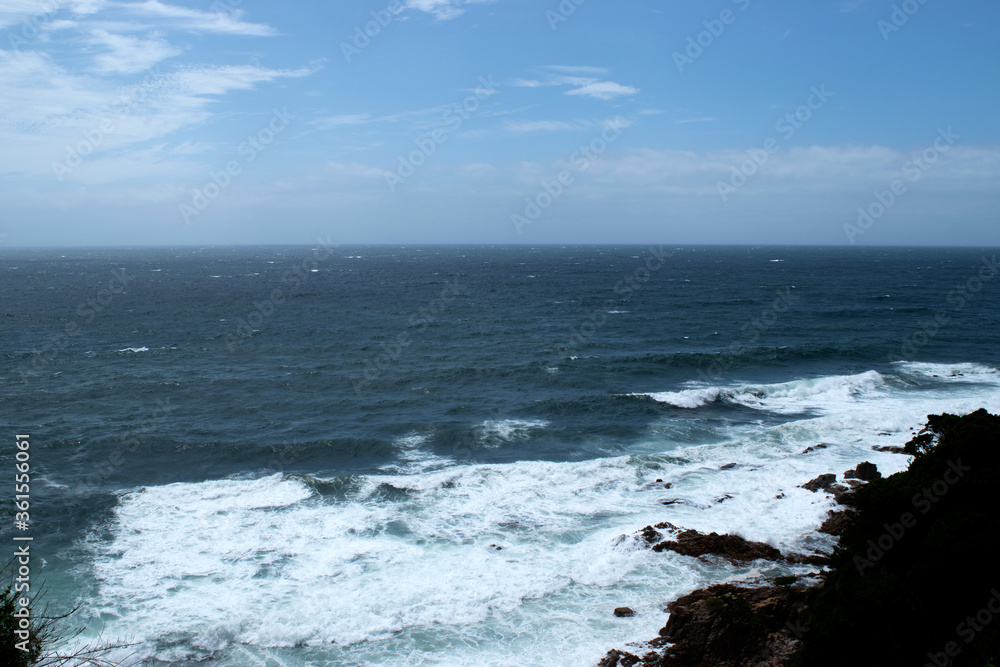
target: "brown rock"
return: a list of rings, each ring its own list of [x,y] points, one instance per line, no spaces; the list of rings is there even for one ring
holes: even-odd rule
[[[646,546],[648,546],[661,540],[662,535],[651,526],[647,525],[639,533]]]
[[[793,554],[786,557],[786,560],[791,563],[813,565],[813,566],[822,567],[829,563],[829,559],[828,557],[816,554]]]
[[[858,479],[864,481],[869,481],[877,479],[881,479],[882,475],[877,469],[876,465],[869,462],[863,462],[858,464],[856,468],[845,472],[844,479]]]
[[[825,474],[822,474],[806,483],[800,486],[815,493],[821,489],[826,489],[836,481],[836,476],[832,473]]]
[[[678,535],[676,541],[664,541],[654,545],[652,549],[658,552],[669,550],[684,555],[698,557],[709,554],[721,556],[734,564],[758,559],[775,560],[783,559],[779,550],[765,543],[749,541],[741,537],[727,534],[721,535],[713,532],[707,535],[702,534],[695,530],[686,530]]]
[[[614,609],[614,615],[617,617],[630,617],[635,615],[635,611],[628,607],[619,607]]]
[[[895,446],[873,446],[872,449],[878,452],[884,452],[901,454],[905,454],[905,451],[903,447]]]
[[[820,532],[826,533],[832,535],[840,535],[850,525],[853,520],[854,510],[843,510],[837,511],[829,510],[828,517],[823,523],[819,529]]]
[[[835,501],[839,504],[847,506],[853,506],[855,498],[855,489],[862,484],[856,480],[849,479],[844,481],[846,485],[837,484],[830,487],[829,492],[833,494]]]
[[[605,656],[598,665],[598,667],[631,667],[640,662],[640,658],[630,653],[611,649]]]
[[[693,592],[669,604],[670,619],[660,633],[672,646],[667,647],[657,664],[662,667],[698,666],[727,667],[777,667],[784,664],[800,643],[792,629],[801,626],[806,609],[801,589],[790,587],[741,588],[724,583]]]
[[[829,445],[825,443],[820,443],[816,445],[808,447],[801,453],[802,455],[811,453],[818,450],[827,448]]]

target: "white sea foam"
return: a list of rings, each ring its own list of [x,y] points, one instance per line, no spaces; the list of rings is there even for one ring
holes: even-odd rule
[[[426,446],[432,438],[429,434],[411,433],[396,440],[394,444],[399,451],[399,455],[396,462],[381,466],[381,470],[394,474],[405,473],[413,473],[442,468],[454,463],[454,459],[444,456],[440,456],[429,450]]]
[[[117,350],[120,353],[138,353],[150,351],[148,347],[142,346],[144,347],[129,347]]]
[[[887,475],[905,468],[908,457],[873,450],[871,446],[904,444],[931,412],[1000,411],[996,386],[911,366],[899,372],[938,374],[931,388],[916,388],[873,372],[765,385],[716,387],[725,400],[794,416],[780,425],[740,424],[724,427],[713,444],[677,448],[650,434],[649,442],[637,444],[636,455],[577,462],[526,461],[503,464],[426,466],[432,431],[411,432],[395,441],[404,465],[383,474],[351,478],[348,495],[319,495],[323,481],[279,476],[141,488],[121,496],[109,524],[93,531],[88,544],[99,589],[88,610],[104,619],[106,636],[134,636],[144,656],[176,661],[213,656],[220,667],[276,662],[280,664],[442,665],[593,665],[608,648],[653,637],[665,621],[661,603],[714,580],[750,580],[787,571],[763,561],[739,567],[648,550],[624,535],[664,519],[682,527],[737,534],[792,552],[829,549],[833,539],[814,532],[834,504],[829,495],[799,488],[802,483],[824,472],[841,473],[867,459]],[[510,419],[482,422],[476,434],[500,442],[527,436],[548,425],[542,420]],[[625,604],[640,613],[626,624],[611,616],[612,609]],[[996,374],[986,367],[976,370],[985,379]],[[820,442],[826,447],[802,453]]]
[[[820,377],[767,385],[710,386],[691,383],[698,386],[675,392],[659,392],[639,394],[676,407],[689,408],[699,408],[718,400],[782,414],[800,414],[809,410],[842,406],[858,395],[879,393],[884,385],[884,379],[876,370],[856,375]]]
[[[502,420],[487,420],[481,423],[476,429],[476,437],[487,447],[498,447],[507,442],[517,439],[522,439],[530,436],[531,431],[547,427],[549,422],[542,420],[504,419]]]
[[[955,363],[951,364],[901,361],[892,365],[899,371],[906,375],[917,377],[938,379],[951,382],[958,381],[1000,384],[1000,371],[995,368],[981,364],[969,363]]]

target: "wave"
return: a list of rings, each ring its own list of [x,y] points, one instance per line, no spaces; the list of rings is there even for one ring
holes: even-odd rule
[[[785,414],[800,414],[812,409],[823,409],[852,400],[861,394],[872,394],[883,390],[886,383],[884,377],[876,371],[872,370],[861,374],[842,376],[830,376],[772,384],[750,384],[735,386],[699,386],[679,391],[630,394],[634,396],[642,396],[680,408],[695,409],[714,403],[724,403]]]
[[[398,452],[395,462],[380,466],[380,470],[392,473],[416,473],[445,467],[454,464],[454,459],[446,456],[441,456],[426,448],[432,438],[431,434],[417,433],[412,433],[396,439],[393,443]]]
[[[535,419],[503,419],[501,420],[487,420],[481,423],[475,430],[476,437],[480,443],[487,447],[497,447],[508,442],[529,437],[533,430],[545,428],[549,425],[548,421]]]
[[[965,362],[961,363],[938,363],[899,361],[893,363],[894,370],[906,376],[921,379],[932,379],[944,382],[966,382],[1000,384],[1000,370],[983,364]]]
[[[559,664],[594,664],[607,647],[628,640],[609,612],[623,603],[637,610],[635,639],[650,636],[662,625],[661,609],[644,592],[654,586],[667,599],[711,580],[747,575],[724,564],[693,566],[684,556],[655,554],[622,536],[663,520],[704,532],[735,533],[793,553],[832,548],[832,540],[814,533],[834,501],[799,487],[820,473],[844,471],[867,459],[887,475],[905,468],[906,457],[871,449],[876,445],[902,445],[922,423],[926,410],[960,412],[980,407],[984,391],[956,376],[953,389],[928,396],[871,372],[770,384],[694,388],[659,395],[682,403],[725,402],[775,410],[819,406],[825,415],[786,419],[777,424],[734,423],[713,442],[651,453],[578,461],[527,461],[423,467],[437,433],[413,430],[393,441],[402,464],[377,474],[337,476],[277,474],[256,479],[230,479],[142,488],[120,495],[109,522],[93,530],[87,543],[98,592],[88,602],[89,613],[110,619],[104,632],[135,636],[143,657],[175,662],[216,658],[221,667],[242,664],[238,652],[245,649],[289,656],[301,646],[322,647],[321,660],[339,664],[404,665],[443,642],[453,647],[456,664],[512,664],[508,650],[519,657],[556,654],[566,659]],[[525,438],[549,425],[541,419],[491,419],[472,431],[496,443]],[[993,378],[991,368],[957,368]],[[1000,409],[992,385],[987,409]],[[911,366],[906,372],[933,373],[938,369]],[[508,637],[523,643],[513,651]],[[585,625],[565,620],[591,618]]]

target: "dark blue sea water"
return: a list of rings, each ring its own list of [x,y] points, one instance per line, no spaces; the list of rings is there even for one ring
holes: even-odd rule
[[[829,549],[830,541],[814,532],[833,502],[796,486],[823,472],[840,472],[868,459],[888,473],[905,468],[906,457],[872,450],[872,446],[903,444],[932,412],[1000,411],[1000,286],[993,249],[643,247],[341,247],[320,243],[315,247],[124,249],[6,249],[0,254],[1,414],[6,440],[0,466],[13,474],[13,434],[31,435],[33,548],[56,607],[74,607],[89,636],[129,637],[147,664],[186,664],[212,656],[219,665],[586,665],[612,647],[654,636],[665,620],[663,603],[710,580],[758,577],[769,572],[650,552],[619,536],[658,521],[739,534],[794,552]],[[632,619],[613,618],[610,610],[625,604],[640,612]],[[803,449],[820,441],[831,446],[804,456]]]

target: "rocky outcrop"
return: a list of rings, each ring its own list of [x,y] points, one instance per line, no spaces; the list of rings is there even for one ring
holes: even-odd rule
[[[906,471],[883,483],[875,466],[865,461],[836,484],[826,474],[809,483],[851,507],[830,512],[819,530],[841,537],[819,585],[807,589],[791,577],[778,577],[771,586],[751,588],[720,584],[692,592],[667,605],[670,616],[658,637],[646,643],[643,656],[619,650],[609,651],[600,667],[788,667],[791,663],[813,667],[913,664],[944,664],[956,653],[985,662],[1000,654],[1000,630],[987,625],[957,645],[954,614],[938,610],[988,610],[987,590],[997,597],[994,558],[970,559],[969,554],[994,554],[1000,523],[995,481],[1000,475],[1000,417],[980,410],[967,416],[929,415],[927,427],[905,445],[905,454],[914,457]],[[734,536],[682,531],[669,524],[656,524],[642,539],[656,537],[661,526],[675,532],[675,539],[655,542],[651,548],[695,555],[716,553],[736,562],[763,557],[777,560],[773,547]],[[933,510],[913,520],[916,501]],[[928,572],[961,573],[961,577],[927,577]],[[807,562],[820,556],[791,556],[785,561]]]
[[[678,535],[676,541],[663,541],[651,546],[656,553],[668,550],[684,555],[698,557],[711,554],[720,556],[735,564],[758,559],[781,560],[783,556],[779,550],[765,543],[749,541],[741,537],[727,534],[720,535],[714,532],[706,535],[694,530],[685,530]]]
[[[851,524],[854,513],[852,510],[844,510],[838,511],[830,510],[827,518],[820,527],[819,531],[827,534],[839,536]]]
[[[882,475],[877,469],[876,465],[866,461],[858,464],[855,469],[851,470],[845,471],[844,476],[845,479],[857,479],[863,481],[871,481],[875,479],[881,479]]]
[[[659,651],[650,651],[641,657],[618,650],[610,651],[600,663],[601,667],[630,667],[639,664],[657,667],[778,667],[786,664],[786,660],[797,648],[804,630],[802,623],[807,607],[804,601],[804,591],[801,587],[773,586],[758,588],[747,588],[723,584],[695,591],[668,604],[669,619],[650,646],[654,648],[664,647]]]
[[[842,483],[833,485],[826,490],[832,494],[836,502],[841,505],[848,506],[853,506],[854,502],[856,489],[863,483],[855,479],[847,479]]]
[[[802,488],[815,492],[819,491],[821,489],[827,489],[836,482],[836,476],[832,473],[825,474],[822,474],[813,479],[801,485]]]

